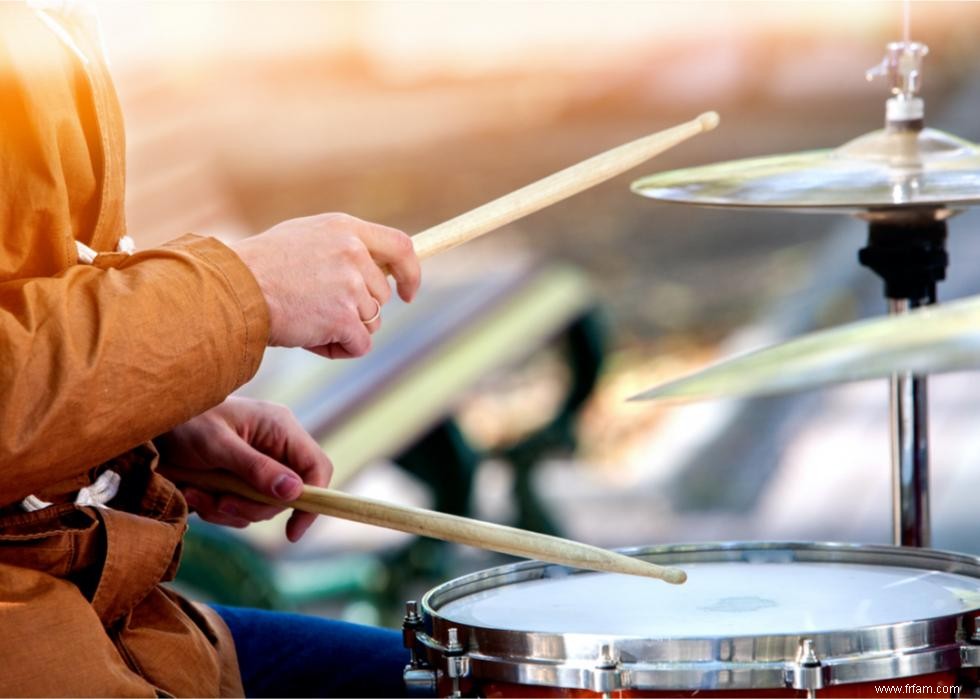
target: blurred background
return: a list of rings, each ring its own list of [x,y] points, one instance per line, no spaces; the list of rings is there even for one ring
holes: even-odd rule
[[[866,228],[842,216],[707,210],[654,203],[629,193],[630,180],[648,172],[750,156],[836,146],[882,125],[886,87],[863,77],[881,59],[885,42],[901,39],[902,5],[896,2],[375,2],[96,2],[128,126],[130,234],[145,248],[191,231],[230,240],[261,231],[279,220],[324,211],[343,211],[414,233],[600,151],[715,108],[723,124],[639,169],[424,265],[429,299],[413,316],[393,307],[380,361],[325,370],[303,353],[273,353],[249,393],[292,403],[328,448],[337,438],[345,489],[418,505],[445,506],[448,468],[467,468],[456,510],[484,518],[542,528],[608,547],[740,538],[886,542],[891,538],[886,386],[881,382],[825,389],[791,397],[679,407],[624,402],[633,393],[725,355],[884,310],[880,283],[856,262]],[[248,589],[261,568],[272,601],[372,621],[392,619],[384,602],[501,559],[442,547],[419,548],[401,535],[325,520],[300,546],[286,547],[278,523],[249,529],[236,584]],[[970,503],[980,481],[980,387],[971,375],[933,381],[933,514],[936,547],[980,552],[980,517]],[[980,3],[912,3],[912,38],[930,44],[924,91],[928,124],[972,140],[980,139],[980,46],[976,34]],[[477,328],[518,312],[514,303],[497,313],[500,289],[521,301],[529,326],[548,329],[473,359],[442,360],[442,350]],[[942,298],[980,293],[970,213],[951,222],[952,265]],[[462,466],[433,462],[431,429],[449,420],[449,439],[466,441]],[[409,402],[386,408],[386,388],[423,365],[433,378]],[[341,439],[346,415],[374,411],[372,429],[400,433],[390,446],[355,431]],[[189,582],[213,598],[222,588],[203,569]],[[473,303],[488,314],[446,310],[480,284]],[[575,347],[589,349],[590,365],[575,364]],[[221,550],[237,545],[202,527]],[[566,404],[576,380],[590,390]],[[412,469],[393,465],[407,449]],[[338,394],[331,417],[316,418]],[[530,310],[547,290],[555,299]]]

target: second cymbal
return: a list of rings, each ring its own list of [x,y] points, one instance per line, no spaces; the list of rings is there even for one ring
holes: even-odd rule
[[[906,314],[857,322],[810,334],[774,346],[727,359],[682,378],[656,386],[635,396],[630,400],[655,400],[659,399],[696,400],[725,397],[771,395],[860,380],[886,377],[900,373],[928,374],[980,368],[980,295],[937,307],[921,308]]]

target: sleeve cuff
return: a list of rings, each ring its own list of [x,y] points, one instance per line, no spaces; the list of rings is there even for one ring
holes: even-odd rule
[[[162,247],[179,250],[191,255],[212,269],[223,281],[231,295],[236,299],[242,318],[241,342],[242,352],[238,385],[242,385],[254,376],[260,364],[269,339],[269,317],[268,306],[256,280],[250,270],[236,253],[229,247],[216,239],[192,234],[187,234],[168,243]]]

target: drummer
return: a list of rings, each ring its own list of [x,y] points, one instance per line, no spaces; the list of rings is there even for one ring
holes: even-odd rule
[[[334,360],[368,353],[390,290],[385,271],[391,271],[402,299],[411,300],[419,288],[420,270],[409,237],[396,230],[335,213],[286,221],[231,247],[191,234],[154,249],[134,252],[123,220],[123,142],[120,113],[89,19],[79,9],[34,9],[23,4],[1,3],[0,8],[1,213],[3,244],[0,248],[0,543],[0,695],[258,695],[401,695],[402,637],[394,632],[278,613],[199,606],[160,586],[175,574],[189,507],[206,520],[238,528],[275,515],[278,509],[224,494],[177,488],[156,471],[164,465],[231,471],[265,494],[285,501],[298,497],[303,483],[327,485],[332,464],[286,409],[264,403],[227,398],[255,373],[267,345],[302,347]],[[285,534],[296,542],[312,523],[310,514],[293,514]]]

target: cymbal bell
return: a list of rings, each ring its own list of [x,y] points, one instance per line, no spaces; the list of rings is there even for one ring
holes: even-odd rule
[[[805,335],[781,344],[728,359],[679,379],[661,384],[635,396],[631,400],[675,399],[680,400],[699,400],[724,397],[771,395],[860,380],[886,377],[900,373],[924,374],[976,369],[980,368],[980,295],[940,306],[923,307],[904,314],[857,322]]]
[[[636,180],[631,186],[634,192],[653,199],[706,206],[797,210],[815,212],[864,212],[877,209],[940,208],[980,205],[980,146],[952,135],[933,129],[918,130],[888,128],[864,135],[838,148],[738,160],[656,174]]]

